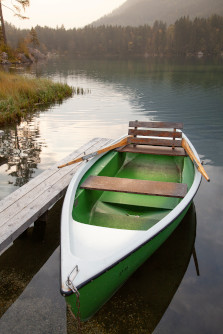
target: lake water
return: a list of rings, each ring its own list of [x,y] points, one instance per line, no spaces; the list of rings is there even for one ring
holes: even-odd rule
[[[0,200],[4,197],[94,137],[116,138],[127,132],[129,120],[179,121],[184,123],[184,130],[196,148],[211,179],[210,183],[203,181],[194,201],[194,205],[179,228],[162,248],[149,259],[118,292],[83,328],[83,333],[209,333],[222,333],[223,299],[223,151],[223,61],[208,61],[203,59],[179,60],[111,61],[76,61],[64,58],[24,69],[18,68],[13,71],[51,78],[86,90],[84,95],[76,95],[60,104],[29,116],[19,124],[4,128],[5,134],[0,141]],[[0,299],[0,334],[23,333],[76,333],[72,318],[66,308],[64,300],[59,293],[59,232],[61,201],[50,211],[47,225],[32,228],[0,257],[0,280],[1,284]],[[197,275],[194,260],[194,245],[201,275]]]

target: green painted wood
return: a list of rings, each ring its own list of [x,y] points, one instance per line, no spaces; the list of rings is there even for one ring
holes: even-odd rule
[[[184,181],[189,189],[194,179],[194,170],[193,165],[189,157],[181,156],[173,156],[145,154],[113,151],[106,154],[91,167],[80,182],[76,197],[74,201],[73,218],[78,221],[83,223],[110,228],[114,228],[138,230],[147,230],[156,224],[170,212],[181,200],[177,198],[147,195],[140,193],[125,193],[112,191],[81,189],[83,183],[87,184],[89,180],[103,180],[107,177],[114,180],[114,185],[117,189],[120,185],[120,178],[125,179],[124,184],[130,178],[132,182],[142,180],[146,181],[150,181],[165,183],[181,183]],[[80,294],[80,313],[82,321],[88,320],[119,288],[133,273],[146,260],[150,257],[171,234],[179,224],[188,210],[189,205],[180,215],[163,230],[154,237],[139,248],[134,250],[124,258],[112,266],[78,287]],[[68,304],[69,304],[74,314],[77,315],[76,296],[73,294],[65,298]]]
[[[98,190],[88,190],[79,188],[76,194],[75,203],[72,214],[75,220],[83,223],[106,227],[137,230],[146,230],[168,214],[169,210],[174,209],[181,199],[179,198],[119,192]],[[154,155],[150,155],[134,153],[122,153],[114,151],[106,154],[93,165],[84,176],[80,182],[80,186],[89,176],[104,176],[164,182],[183,183],[187,184],[188,190],[193,181],[194,171],[189,168],[191,164],[189,157]],[[182,175],[183,175],[186,182],[182,182]],[[185,158],[188,163],[184,166]],[[128,224],[126,217],[130,218]]]
[[[89,282],[79,289],[80,295],[80,317],[82,321],[86,321],[94,315],[115,293],[136,270],[157,250],[176,228],[184,217],[190,206],[189,204],[188,206],[176,220],[169,225],[166,229],[162,231],[154,238],[133,252],[124,259],[119,262],[111,268]],[[73,313],[77,316],[77,311],[76,296],[73,294],[65,298],[67,303],[70,305]]]

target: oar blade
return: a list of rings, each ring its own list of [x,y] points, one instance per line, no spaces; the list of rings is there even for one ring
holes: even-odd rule
[[[182,141],[182,146],[185,150],[189,156],[190,158],[196,166],[198,170],[209,183],[210,181],[210,179],[206,172],[204,168],[198,160],[191,149],[185,138],[183,138]]]

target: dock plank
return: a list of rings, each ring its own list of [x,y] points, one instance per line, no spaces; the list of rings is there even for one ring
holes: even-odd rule
[[[76,164],[60,169],[57,168],[58,165],[62,164],[81,156],[85,152],[88,154],[97,150],[111,143],[112,139],[102,138],[95,138],[83,146],[49,169],[43,172],[38,176],[8,196],[0,202],[0,252],[17,238],[22,233],[29,227],[29,225],[35,221],[64,195],[68,185],[72,177],[78,169],[84,162]]]
[[[35,183],[39,183],[43,182],[49,177],[55,173],[58,173],[58,167],[57,169],[58,164],[67,162],[80,156],[83,154],[84,150],[88,150],[93,149],[95,144],[101,139],[99,138],[94,138],[86,144],[81,147],[73,152],[68,156],[61,161],[54,165],[50,168],[43,172],[39,175],[20,188],[16,190],[11,194],[2,200],[0,202],[0,213],[4,211],[7,207],[11,206],[15,201],[17,201],[23,196],[30,191],[35,187]],[[64,172],[61,169],[62,173]]]
[[[18,213],[22,209],[24,208],[36,198],[48,189],[66,175],[72,173],[73,169],[80,165],[78,164],[74,165],[70,168],[58,169],[57,167],[60,162],[49,169],[45,171],[22,187],[5,198],[4,200],[0,202],[4,202],[4,206],[3,204],[0,211],[0,226],[8,220],[9,220]],[[87,151],[93,148],[97,147],[97,141],[93,140],[83,147]],[[83,149],[79,154],[79,149],[78,152],[73,153],[73,155],[69,155],[68,160],[75,158],[83,153]]]

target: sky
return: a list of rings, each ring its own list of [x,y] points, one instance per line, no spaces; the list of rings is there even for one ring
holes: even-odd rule
[[[80,28],[86,25],[111,12],[125,2],[127,0],[30,0],[30,7],[26,9],[25,14],[30,19],[26,20],[22,20],[16,17],[8,9],[3,7],[3,14],[6,21],[20,28],[28,28],[35,27],[36,25],[53,27],[54,28],[58,26],[64,25],[66,29],[73,28]],[[3,0],[2,3],[11,6],[12,0]]]

